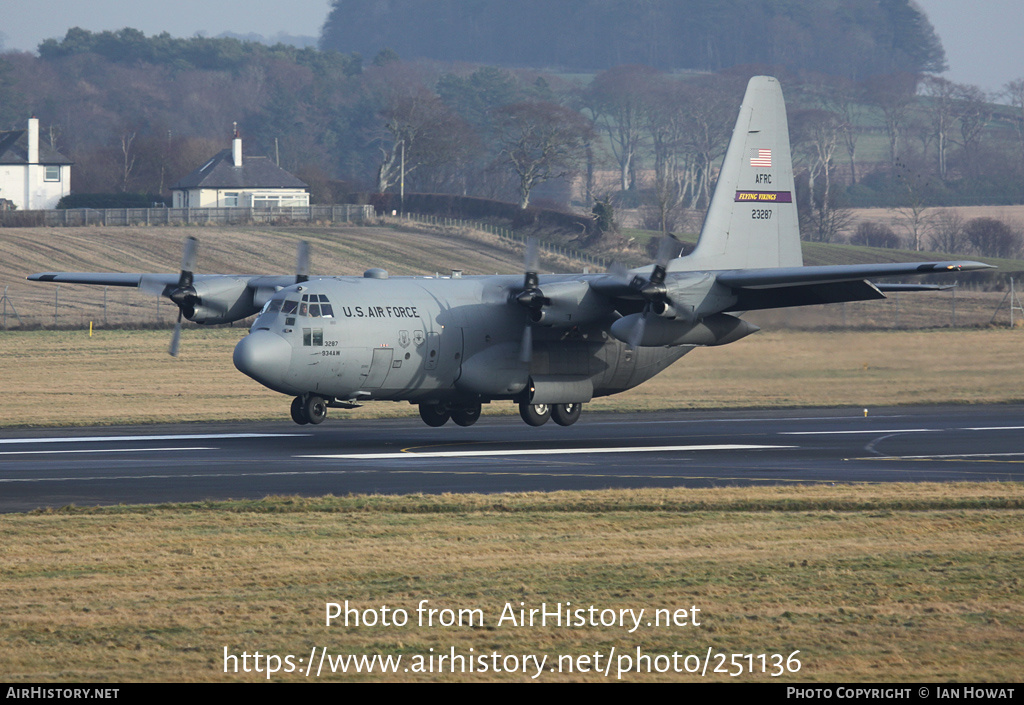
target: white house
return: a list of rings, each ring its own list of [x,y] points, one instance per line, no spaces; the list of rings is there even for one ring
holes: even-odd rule
[[[11,200],[18,210],[42,210],[55,208],[59,200],[70,193],[71,166],[73,162],[45,144],[40,146],[39,135],[39,121],[34,117],[28,120],[27,129],[0,132],[0,199]]]
[[[173,201],[172,206],[176,208],[190,207],[197,208],[231,207],[269,208],[276,207],[309,207],[308,185],[278,166],[270,158],[259,156],[243,156],[241,139],[236,132],[231,149],[226,149],[216,155],[202,166],[180,180],[171,187]]]

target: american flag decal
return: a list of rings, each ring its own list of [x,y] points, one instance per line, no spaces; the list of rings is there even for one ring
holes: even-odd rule
[[[766,168],[772,168],[772,156],[771,149],[757,149],[753,151],[750,162],[751,167]]]

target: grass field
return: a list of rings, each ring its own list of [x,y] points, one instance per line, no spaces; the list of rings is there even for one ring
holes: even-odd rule
[[[546,658],[538,680],[604,681],[621,680],[836,682],[1019,681],[1024,647],[1024,598],[1019,570],[1024,554],[1024,485],[960,484],[621,491],[482,496],[272,498],[259,502],[91,509],[0,516],[0,671],[9,682],[266,681],[266,655],[283,658],[272,680],[317,680],[300,674],[311,654],[401,657],[409,668],[430,668],[429,656],[499,654],[512,673],[474,672],[415,672],[320,675],[321,680],[530,681],[538,658]],[[697,350],[648,385],[591,406],[621,410],[850,404],[858,407],[915,402],[1021,402],[1019,330],[973,331],[758,334],[726,348]],[[166,331],[6,333],[0,337],[0,374],[5,387],[2,425],[132,422],[287,417],[287,398],[264,390],[231,368],[230,352],[242,329],[189,330],[181,359],[166,357]],[[592,625],[520,627],[499,619],[506,609],[540,609],[544,603],[618,611],[699,615],[700,626],[625,627]],[[413,621],[405,627],[325,625],[326,604],[344,602],[377,620],[383,607],[406,610]],[[478,620],[473,626],[418,626],[416,609],[424,599],[430,607]],[[262,672],[223,671],[258,650],[264,657]],[[412,413],[408,405],[378,403],[355,414]],[[650,656],[653,673],[633,671],[639,656]],[[709,658],[708,674],[688,673]],[[601,660],[612,666],[608,676],[595,671]]]
[[[678,489],[479,496],[272,498],[257,502],[62,510],[0,517],[0,673],[7,682],[266,681],[267,655],[281,658],[272,680],[529,681],[542,657],[539,681],[587,681],[629,681],[896,682],[1020,682],[1024,650],[1024,485],[974,484]],[[871,407],[915,403],[1022,403],[1020,330],[978,329],[917,331],[763,332],[722,348],[696,350],[660,376],[631,392],[591,403],[590,408],[616,410],[823,406]],[[288,418],[288,398],[265,389],[232,368],[231,351],[245,328],[185,329],[181,358],[167,357],[167,330],[42,330],[0,332],[1,427],[159,422]],[[183,232],[123,234],[93,260],[94,239],[57,263],[53,242],[29,233],[17,252],[39,247],[32,269],[171,270]],[[499,620],[505,609],[539,609],[544,603],[603,610],[645,610],[642,626],[519,626]],[[383,260],[396,274],[424,266],[436,240],[424,240],[421,251],[360,240],[363,251],[342,254],[334,231],[320,243],[305,228],[301,235],[334,253],[331,268],[351,256],[354,272]],[[202,240],[212,268],[240,270],[266,257],[277,271],[289,271],[297,233],[285,233],[271,253],[250,242],[247,258],[232,259],[238,244],[226,230]],[[404,659],[394,673],[301,675],[313,651]],[[407,626],[325,626],[326,604],[347,601],[365,617],[403,608],[411,617]],[[452,651],[463,657],[498,655],[511,673],[453,673],[436,659]],[[416,609],[422,602],[470,620],[473,626],[419,626]],[[415,413],[407,404],[377,403],[335,417]],[[701,623],[646,627],[655,610]],[[163,240],[152,258],[138,260],[135,237]],[[231,665],[254,668],[256,651],[264,655],[260,672],[233,672]],[[649,657],[652,673],[629,670],[640,656]],[[519,258],[506,252],[506,271],[516,271]],[[494,404],[491,413],[513,413],[512,404]],[[96,307],[77,313],[87,322]]]
[[[266,681],[266,655],[282,658],[272,680],[530,681],[537,669],[526,657],[547,657],[538,681],[693,681],[817,682],[1020,682],[1024,645],[1024,596],[1019,568],[1024,560],[1024,485],[964,484],[647,490],[483,496],[288,498],[233,504],[111,508],[1,517],[0,669],[5,681]],[[319,677],[302,674],[312,651],[324,648],[332,658],[349,654],[402,657],[398,673],[330,673],[330,660]],[[498,654],[509,673],[451,672],[435,660],[435,672],[415,673],[417,659],[453,653],[466,657]],[[501,616],[559,604],[596,611],[581,623],[522,626]],[[369,622],[405,610],[410,621],[404,626],[326,624],[327,603],[346,604]],[[641,626],[611,624],[618,610],[642,610]],[[245,652],[251,670],[255,651],[263,654],[263,672],[235,673]],[[417,608],[436,608],[433,625],[420,625]],[[677,619],[671,626],[654,622],[655,609]],[[702,677],[699,661],[711,653],[710,666]]]
[[[626,411],[701,408],[848,406],[862,407],[939,403],[1018,403],[1023,401],[1024,335],[1019,329],[842,332],[820,333],[789,331],[762,332],[728,346],[695,350],[659,376],[628,393],[594,400],[587,409]],[[184,332],[181,357],[172,359],[166,352],[170,332],[161,330],[98,331],[90,338],[87,331],[9,331],[0,335],[0,377],[3,381],[4,403],[0,409],[0,427],[55,425],[99,425],[216,420],[288,419],[289,398],[266,389],[233,368],[232,349],[246,331],[238,328],[189,329]],[[332,411],[332,419],[415,414],[415,408],[405,403],[375,402],[355,411]],[[490,404],[489,413],[515,413],[512,403]]]

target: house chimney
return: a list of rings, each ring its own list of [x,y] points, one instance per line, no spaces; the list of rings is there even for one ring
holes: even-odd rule
[[[28,128],[27,163],[32,164],[39,164],[39,120],[34,116],[28,120]]]
[[[235,123],[236,126],[234,132],[234,136],[232,144],[232,151],[233,165],[236,167],[242,167],[242,142],[237,127],[237,123]]]

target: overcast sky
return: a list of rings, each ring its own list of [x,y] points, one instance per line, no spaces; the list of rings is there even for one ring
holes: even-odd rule
[[[201,31],[212,37],[226,31],[243,34],[252,32],[272,37],[280,33],[318,37],[330,8],[330,0],[174,0],[136,0],[130,3],[117,0],[0,0],[0,39],[7,50],[33,51],[46,38],[63,38],[68,28],[78,26],[94,31],[134,27],[150,35],[166,31],[176,37],[190,37]],[[917,0],[932,22],[946,50],[950,70],[944,75],[952,81],[975,84],[989,91],[998,90],[1008,81],[1024,76],[1024,9],[1020,0]]]
[[[1024,76],[1024,8],[1020,0],[978,0],[972,3],[961,0],[917,0],[937,31],[946,51],[949,70],[944,76],[954,82],[975,84],[987,91],[999,91],[1005,83]]]
[[[175,37],[191,37],[200,31],[212,37],[226,31],[242,34],[252,32],[272,37],[280,33],[318,37],[330,9],[330,0],[141,0],[44,0],[0,0],[0,32],[7,50],[33,50],[46,38],[63,38],[68,28],[77,26],[93,31],[114,30],[129,26],[141,30],[148,36],[166,31]]]

